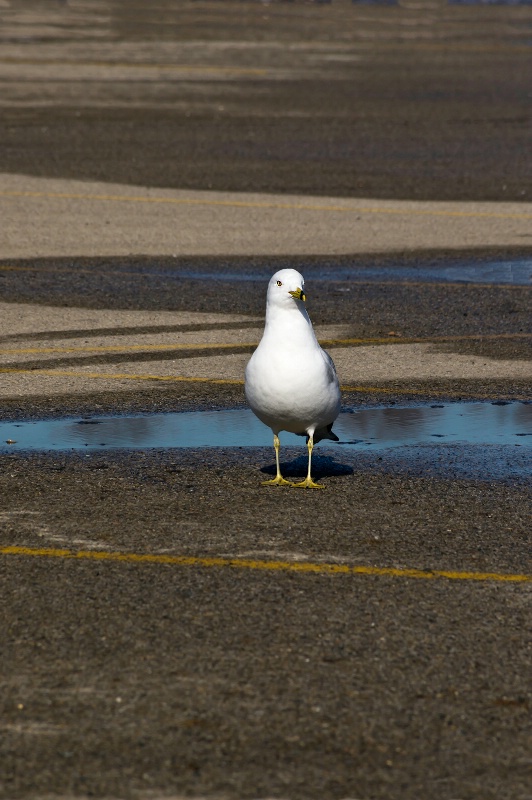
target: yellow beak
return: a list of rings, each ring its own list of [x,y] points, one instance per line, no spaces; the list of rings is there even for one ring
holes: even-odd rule
[[[288,292],[296,299],[305,302],[306,298],[305,294],[301,288],[297,288],[296,290],[290,291]]]

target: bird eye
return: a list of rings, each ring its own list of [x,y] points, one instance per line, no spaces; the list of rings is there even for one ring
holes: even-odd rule
[[[282,281],[278,280],[277,280],[276,284],[278,285],[276,286],[282,286]]]

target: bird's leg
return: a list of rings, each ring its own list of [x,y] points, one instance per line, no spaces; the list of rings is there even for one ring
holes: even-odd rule
[[[279,458],[280,442],[278,436],[274,433],[274,445],[276,457],[276,477],[270,480],[262,482],[262,485],[291,485],[290,481],[285,480],[282,476],[280,470]]]
[[[306,479],[304,481],[297,483],[291,483],[292,487],[301,488],[313,488],[318,489],[325,488],[324,486],[316,483],[312,480],[311,475],[311,462],[313,447],[314,446],[313,439],[313,435],[310,435],[307,443],[308,453],[308,470]]]

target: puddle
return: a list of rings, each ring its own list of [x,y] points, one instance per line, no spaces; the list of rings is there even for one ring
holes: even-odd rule
[[[4,452],[19,450],[103,450],[113,448],[179,448],[272,446],[271,431],[256,419],[250,410],[232,410],[89,418],[0,423],[0,450]],[[342,412],[333,427],[341,443],[323,442],[318,447],[380,451],[405,446],[445,444],[532,446],[532,403],[457,403],[446,405],[362,409]],[[280,436],[282,445],[304,446],[304,439],[284,432]]]
[[[498,284],[521,285],[532,285],[532,261],[518,262],[506,262],[500,261],[480,265],[460,264],[448,266],[433,266],[411,267],[404,266],[390,267],[367,267],[335,269],[330,271],[324,270],[323,275],[312,276],[333,280],[338,279],[360,281],[366,280],[375,281],[433,282]]]
[[[532,259],[519,261],[498,261],[481,264],[467,264],[412,266],[396,266],[368,267],[361,265],[342,266],[312,265],[305,266],[303,270],[306,281],[399,282],[425,282],[499,284],[532,286]],[[226,272],[195,271],[183,270],[169,271],[151,272],[146,274],[195,280],[250,282],[267,283],[271,277],[270,273],[261,271],[249,272],[244,271]]]

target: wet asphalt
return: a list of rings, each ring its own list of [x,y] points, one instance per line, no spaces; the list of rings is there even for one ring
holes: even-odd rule
[[[273,470],[273,451],[246,448],[236,441],[231,449],[0,454],[1,546],[31,549],[0,554],[2,588],[0,794],[6,798],[192,798],[260,800],[526,800],[530,785],[530,583],[499,580],[530,573],[531,490],[522,463],[524,448],[492,448],[481,453],[450,447],[351,457],[339,449],[316,450],[315,475],[327,485],[321,492],[261,488]],[[162,186],[422,199],[530,199],[529,99],[531,88],[530,12],[509,9],[428,11],[313,4],[185,4],[179,20],[172,4],[161,3],[157,21],[140,5],[109,2],[109,21],[93,22],[121,40],[279,41],[297,54],[302,42],[322,38],[349,45],[357,29],[371,33],[371,69],[363,71],[341,58],[311,80],[279,79],[240,86],[205,85],[200,110],[181,96],[159,100],[144,83],[134,88],[137,104],[95,109],[79,103],[10,105],[0,116],[1,171]],[[226,280],[197,281],[187,271],[257,271],[324,262],[324,257],[261,259],[251,254],[245,259],[104,258],[31,260],[32,271],[1,272],[0,300],[88,308],[157,309],[261,314],[265,303],[261,283],[252,281],[237,294]],[[315,324],[352,323],[354,336],[502,335],[499,339],[452,342],[453,351],[507,358],[529,358],[529,340],[504,337],[530,332],[530,288],[474,285],[356,283],[340,280],[316,282],[310,311]],[[10,398],[2,401],[2,418],[243,407],[242,386],[182,383],[116,392]],[[346,393],[344,404],[351,407],[530,396],[530,385],[517,381],[412,381],[385,391]],[[73,551],[94,551],[396,568],[399,574],[298,573],[279,567],[106,561],[66,557]],[[367,265],[474,262],[531,256],[527,243],[504,251],[410,252],[326,259],[332,267],[355,259]],[[126,266],[159,273],[170,266],[181,278],[160,276],[149,284],[114,274]],[[303,448],[287,448],[281,457],[287,477],[304,474]],[[426,46],[427,14],[438,15],[438,38]],[[218,109],[220,90],[228,94],[229,112]],[[410,567],[426,573],[414,578],[400,572]],[[65,356],[55,366],[73,365]]]

